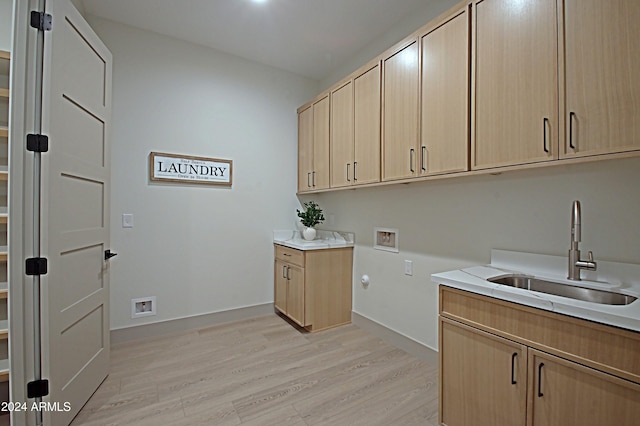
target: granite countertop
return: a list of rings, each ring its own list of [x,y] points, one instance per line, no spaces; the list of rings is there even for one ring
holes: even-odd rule
[[[567,257],[554,256],[496,250],[492,250],[491,264],[450,271],[431,275],[432,282],[528,306],[640,332],[640,265],[612,262],[598,261],[598,271],[582,271],[582,281],[567,281]],[[583,301],[499,284],[488,281],[488,279],[514,274],[528,275],[538,278],[576,286],[616,292],[638,297],[637,300],[627,305],[609,305]]]
[[[315,239],[310,241],[304,240],[299,230],[276,230],[273,234],[273,239],[274,243],[291,248],[302,250],[314,250],[334,248],[354,247],[355,235],[352,233],[346,232],[318,230]]]

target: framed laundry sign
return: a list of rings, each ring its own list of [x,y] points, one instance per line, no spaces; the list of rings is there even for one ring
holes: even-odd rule
[[[156,152],[150,152],[149,170],[150,181],[158,181],[180,183],[198,184],[232,186],[232,160],[162,153]]]

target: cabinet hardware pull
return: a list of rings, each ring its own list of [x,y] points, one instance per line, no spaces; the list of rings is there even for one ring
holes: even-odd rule
[[[425,160],[427,152],[426,151],[426,146],[422,146],[421,149],[421,170],[424,172],[428,171],[427,170],[425,166]]]
[[[349,173],[350,163],[347,163],[346,168],[346,178],[347,182],[350,182],[349,175]]]
[[[283,267],[283,272],[282,276],[285,280],[287,278],[286,271],[287,267],[285,264]]]
[[[357,162],[354,161],[354,164],[353,169],[354,167],[353,173],[353,177],[354,181],[357,181]]]
[[[293,256],[291,254],[287,253],[283,253],[283,256],[289,256],[287,257]]]
[[[549,150],[547,144],[547,128],[549,121],[549,119],[545,117],[544,119],[543,117],[543,148],[545,153],[549,153]]]
[[[315,177],[316,173],[314,170],[312,173],[312,186],[314,187],[316,186],[315,181]]]
[[[413,148],[411,149],[410,150],[410,170],[413,174],[415,172],[413,164],[414,164],[414,154],[415,150]]]
[[[544,363],[540,363],[538,367],[538,397],[543,397],[543,394],[541,388],[542,388],[541,383],[542,385],[542,369],[544,365]]]
[[[308,188],[311,188],[310,179],[311,172],[308,172],[307,181]]]
[[[519,353],[514,352],[512,355],[511,364],[511,384],[513,385],[517,384],[517,382],[515,378],[515,360],[518,354]]]
[[[576,149],[576,148],[573,142],[573,120],[575,116],[576,118],[576,113],[574,112],[570,112],[569,115],[569,147],[574,150]]]
[[[286,268],[286,279],[289,280],[290,280],[290,276],[289,274],[290,268],[288,265]]]

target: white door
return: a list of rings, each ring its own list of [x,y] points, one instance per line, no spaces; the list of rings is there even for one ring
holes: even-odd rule
[[[111,112],[111,54],[69,0],[46,0],[46,12],[52,15],[53,29],[45,33],[44,84],[43,97],[43,134],[49,135],[49,152],[42,154],[43,174],[43,256],[48,258],[49,270],[43,277],[43,377],[49,380],[50,395],[43,400],[61,404],[60,409],[44,410],[45,425],[67,425],[78,412],[109,373],[109,262],[105,260],[105,250],[109,249],[110,146],[109,139]]]

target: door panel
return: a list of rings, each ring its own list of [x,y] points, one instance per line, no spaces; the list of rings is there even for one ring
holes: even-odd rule
[[[287,273],[287,315],[298,324],[302,326],[308,325],[305,316],[305,292],[304,269],[293,265],[289,265]]]
[[[637,41],[640,36],[640,3],[636,0],[564,0],[565,25],[566,99],[565,121],[566,125],[564,156],[574,156],[602,154],[640,149],[640,79],[640,56],[638,52]]]
[[[311,182],[311,174],[313,170],[313,108],[310,106],[298,113],[298,192],[308,191],[312,189]]]
[[[555,0],[525,1],[501,0],[485,0],[477,2],[475,18],[476,22],[475,42],[476,46],[475,66],[475,137],[472,149],[472,168],[479,169],[552,160],[557,156],[558,125],[557,64],[557,13]]]
[[[383,61],[383,104],[382,108],[383,124],[382,142],[383,150],[383,181],[406,178],[416,176],[416,159],[418,143],[418,123],[419,79],[418,42],[415,41]]]
[[[591,426],[614,425],[628,425],[637,424],[640,414],[640,385],[580,365],[536,350],[530,350],[529,359],[529,375],[534,378],[530,385],[529,415],[533,417],[529,423],[536,426],[570,425]]]
[[[354,78],[354,161],[354,174],[355,184],[366,184],[380,181],[381,151],[380,126],[381,104],[380,94],[381,82],[380,64],[376,65],[361,75]]]
[[[441,422],[449,426],[466,426],[480,423],[495,426],[506,426],[523,425],[526,417],[527,365],[527,347],[515,342],[440,318],[441,344]]]
[[[420,162],[419,173],[423,175],[462,171],[468,170],[469,112],[469,30],[469,14],[466,8],[458,15],[422,37],[422,121]]]
[[[53,30],[45,35],[44,98],[43,127],[50,140],[50,151],[43,155],[43,210],[45,221],[43,228],[43,248],[49,260],[49,273],[45,275],[43,316],[47,326],[43,328],[43,376],[49,380],[50,389],[49,402],[70,403],[71,411],[44,412],[45,425],[67,425],[78,412],[108,374],[109,362],[109,265],[104,260],[104,250],[109,248],[109,214],[110,168],[109,129],[111,113],[111,54],[68,0],[46,1],[47,12],[54,16]]]
[[[353,85],[350,81],[345,84],[331,93],[331,126],[331,187],[335,187],[348,186],[353,184],[353,159],[354,155],[353,134],[354,111],[353,94]]]

